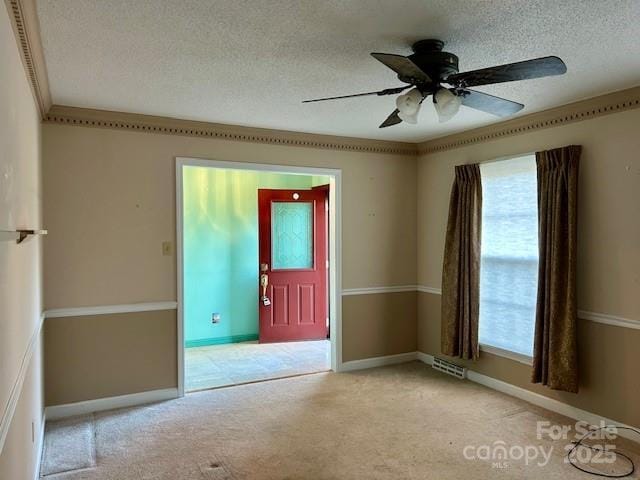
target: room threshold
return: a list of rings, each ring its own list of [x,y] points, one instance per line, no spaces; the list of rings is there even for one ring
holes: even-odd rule
[[[330,370],[330,340],[311,340],[309,341],[266,343],[259,343],[255,341],[185,348],[185,390],[189,392],[283,378]]]
[[[276,377],[253,380],[246,381],[239,383],[229,384],[209,387],[205,387],[197,389],[190,390],[186,392],[186,394],[199,393],[199,392],[229,388],[254,384],[275,381],[321,374],[328,373],[332,371],[329,367],[325,370],[311,372],[292,374],[281,376]]]

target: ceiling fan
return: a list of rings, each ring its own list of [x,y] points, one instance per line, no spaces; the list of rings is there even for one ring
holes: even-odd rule
[[[559,57],[550,56],[460,73],[458,71],[458,57],[451,53],[442,51],[445,42],[435,39],[417,41],[412,47],[413,54],[409,56],[380,53],[371,53],[373,57],[397,73],[398,79],[408,85],[371,92],[302,101],[307,103],[372,95],[382,96],[399,94],[412,87],[409,91],[397,97],[396,108],[378,128],[384,128],[404,122],[416,125],[418,112],[425,98],[432,94],[435,109],[441,123],[453,118],[462,105],[501,117],[513,114],[522,109],[525,105],[471,89],[469,87],[544,77],[564,74],[568,68]]]

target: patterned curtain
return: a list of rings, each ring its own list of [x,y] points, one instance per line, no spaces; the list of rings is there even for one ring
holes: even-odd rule
[[[578,392],[576,282],[577,198],[578,171],[581,146],[569,146],[536,153],[538,184],[539,258],[539,269],[532,381],[559,390]]]
[[[478,330],[479,306],[480,259],[482,196],[480,169],[478,164],[455,166],[455,178],[451,193],[445,246],[442,283],[441,348],[444,354],[465,359],[477,359],[479,355]]]

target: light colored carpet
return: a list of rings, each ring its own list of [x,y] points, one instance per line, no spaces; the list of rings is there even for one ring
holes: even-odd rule
[[[65,480],[234,480],[425,479],[522,479],[569,480],[591,478],[564,463],[565,440],[555,441],[547,437],[536,438],[536,421],[570,425],[572,421],[473,383],[441,374],[418,362],[343,374],[325,373],[193,393],[181,399],[148,406],[95,414],[97,457],[97,468],[59,476]],[[501,445],[509,447],[553,448],[548,464],[541,466],[516,459],[497,464],[497,460],[466,459],[463,451],[478,453],[481,446]]]
[[[93,415],[79,417],[53,422],[48,422],[46,426],[41,469],[41,476],[45,476],[82,469],[95,467],[96,463],[94,422]]]
[[[268,343],[248,342],[187,348],[185,350],[185,389],[191,391],[263,380],[326,371],[330,369],[330,342],[327,340],[279,343]]]

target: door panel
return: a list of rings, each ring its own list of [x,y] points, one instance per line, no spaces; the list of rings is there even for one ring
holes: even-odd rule
[[[268,302],[259,297],[260,325],[260,342],[272,342],[315,339],[325,339],[327,335],[327,224],[327,214],[326,209],[328,194],[327,190],[270,190],[260,189],[258,193],[259,207],[259,254],[261,275],[260,296],[266,291]],[[268,282],[265,290],[263,283],[266,273]]]
[[[298,285],[299,293],[298,291],[299,303],[299,313],[298,318],[300,324],[314,324],[315,308],[315,286],[312,284]]]
[[[289,297],[288,293],[289,289],[289,285],[273,285],[271,288],[272,295],[271,316],[271,326],[287,326],[289,323]]]

